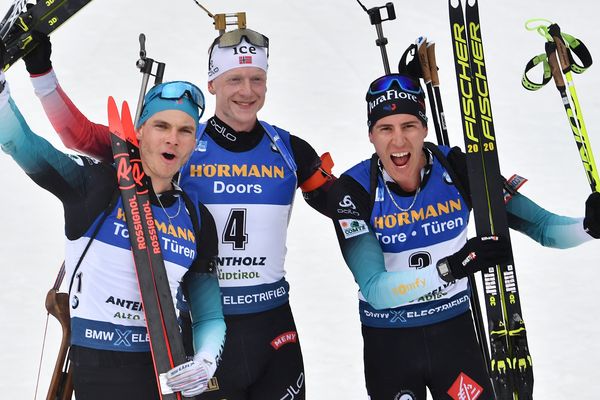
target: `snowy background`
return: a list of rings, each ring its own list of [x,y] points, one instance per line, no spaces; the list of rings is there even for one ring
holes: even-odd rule
[[[331,151],[336,165],[333,170],[337,175],[373,152],[367,137],[364,94],[370,82],[384,73],[379,50],[375,45],[376,33],[367,16],[354,0],[202,1],[212,13],[247,11],[248,26],[271,37],[268,101],[259,116],[308,140],[318,152]],[[543,52],[543,38],[524,29],[525,19],[543,17],[559,23],[564,31],[582,39],[593,55],[600,55],[597,21],[599,4],[590,0],[571,2],[567,9],[559,0],[481,1],[481,21],[501,165],[506,176],[516,172],[530,179],[521,191],[549,209],[564,215],[583,216],[585,200],[590,190],[557,92],[552,83],[538,92],[527,92],[519,84],[525,63],[533,56]],[[149,0],[95,0],[53,34],[53,64],[64,89],[91,120],[105,122],[107,95],[136,104],[141,78],[134,62],[139,58],[138,34],[146,33],[148,56],[167,63],[165,79],[186,79],[206,87],[207,48],[215,36],[211,19],[190,0],[170,1]],[[600,263],[600,243],[593,242],[574,249],[560,251],[542,247],[516,232],[512,238],[535,375],[536,399],[597,399],[600,374],[596,362],[599,357],[596,269]],[[0,397],[4,399],[33,399],[46,315],[43,301],[55,278],[63,256],[62,208],[58,200],[32,183],[10,158],[0,153],[0,200],[1,220],[0,261]],[[360,330],[357,309],[356,286],[340,254],[330,222],[310,209],[299,194],[289,230],[287,267],[291,290],[291,301],[303,345],[308,399],[365,399]],[[404,49],[420,35],[435,41],[451,144],[462,144],[446,1],[439,0],[395,2],[398,19],[383,24],[391,65],[395,66]],[[15,99],[34,130],[61,147],[31,88],[23,62],[19,62],[6,73]],[[600,159],[600,70],[595,65],[583,75],[574,76],[591,140]],[[44,398],[60,338],[59,324],[51,318],[41,375],[39,399]],[[214,98],[207,93],[207,117],[214,111]],[[365,0],[367,8],[383,5],[383,1]],[[9,0],[0,0],[0,11],[8,10]],[[436,139],[431,125],[430,140]]]

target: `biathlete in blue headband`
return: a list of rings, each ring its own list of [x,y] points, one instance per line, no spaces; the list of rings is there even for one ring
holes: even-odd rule
[[[78,400],[101,400],[159,399],[142,305],[121,198],[117,185],[115,166],[86,157],[63,154],[31,131],[10,95],[4,75],[0,70],[0,145],[35,183],[56,195],[63,202],[66,234],[65,263],[67,280],[73,282],[70,288],[71,345],[69,355],[73,370],[74,391]],[[202,92],[189,82],[168,82],[154,88],[145,98],[144,109],[137,131],[142,166],[151,183],[150,199],[174,302],[180,285],[189,296],[188,301],[193,322],[192,330],[195,353],[192,361],[187,362],[186,376],[173,372],[165,384],[189,397],[204,391],[215,371],[224,343],[225,327],[217,276],[208,266],[217,255],[217,235],[213,218],[205,206],[198,202],[195,195],[189,197],[172,181],[195,147],[198,122],[204,107]],[[4,50],[0,41],[0,62]]]

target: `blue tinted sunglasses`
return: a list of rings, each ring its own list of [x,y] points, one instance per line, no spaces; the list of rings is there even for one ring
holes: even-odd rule
[[[422,95],[423,91],[418,81],[405,75],[393,74],[383,76],[377,79],[370,84],[368,94],[375,95],[386,91],[395,83],[399,86],[401,90],[418,95]]]
[[[146,96],[145,103],[159,97],[163,99],[173,100],[177,100],[185,97],[191,100],[200,110],[204,111],[205,103],[204,96],[201,90],[192,83],[184,81],[172,81],[155,86],[150,90]]]

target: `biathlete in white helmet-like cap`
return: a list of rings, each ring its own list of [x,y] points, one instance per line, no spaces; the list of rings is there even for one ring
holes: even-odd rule
[[[227,330],[227,341],[210,389],[201,395],[201,399],[278,399],[292,387],[296,399],[305,399],[304,370],[299,338],[289,303],[289,285],[285,277],[285,260],[288,223],[296,190],[300,186],[307,203],[326,216],[327,191],[335,179],[331,172],[333,162],[327,152],[321,158],[307,142],[285,130],[258,119],[258,113],[265,103],[269,49],[267,37],[251,29],[235,29],[217,37],[209,49],[208,76],[208,91],[215,96],[216,104],[215,114],[199,126],[195,150],[181,170],[179,183],[185,191],[200,198],[214,217],[219,240],[218,275]],[[50,120],[66,146],[102,159],[111,159],[108,127],[93,123],[83,116],[60,87],[50,61],[50,45],[48,40],[39,44],[25,61],[32,76],[33,84]],[[181,317],[184,335],[197,321],[185,316],[191,299],[180,298]],[[191,354],[192,341],[188,341]]]

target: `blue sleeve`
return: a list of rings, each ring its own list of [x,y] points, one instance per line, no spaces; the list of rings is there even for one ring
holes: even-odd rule
[[[509,227],[525,234],[542,245],[548,247],[564,249],[574,247],[592,239],[592,237],[585,232],[583,226],[583,218],[575,218],[557,215],[546,210],[522,194],[516,194],[508,203],[506,207],[508,214]]]
[[[370,213],[370,200],[369,195],[359,183],[343,174],[339,179],[334,182],[329,193],[328,210],[331,215],[341,251],[344,259],[363,295],[370,305],[377,309],[393,308],[403,305],[437,289],[445,284],[440,278],[435,265],[420,269],[413,269],[401,271],[387,271],[383,251],[369,223]],[[346,235],[341,227],[346,224],[354,224],[359,234]],[[349,216],[339,205],[343,202],[350,202],[356,207]]]
[[[445,284],[440,278],[435,265],[420,269],[392,272],[386,270],[383,252],[373,232],[370,229],[368,233],[348,239],[342,239],[345,243],[340,245],[345,262],[351,271],[363,295],[370,305],[377,309],[393,308],[403,305],[435,290]]]
[[[191,272],[187,274],[185,281],[188,297],[188,302],[191,312],[194,352],[197,353],[203,352],[211,355],[214,359],[218,359],[222,351],[224,344],[226,328],[223,315],[220,290],[216,274]]]
[[[25,121],[13,100],[9,98],[0,109],[0,146],[5,153],[11,156],[24,171],[28,175],[40,185],[58,195],[58,193],[65,194],[65,186],[72,189],[82,186],[84,179],[84,169],[79,167],[74,159],[54,148],[49,142],[33,133]],[[35,178],[48,173],[57,174],[62,178],[62,182],[52,182]],[[8,96],[3,91],[2,96]]]

